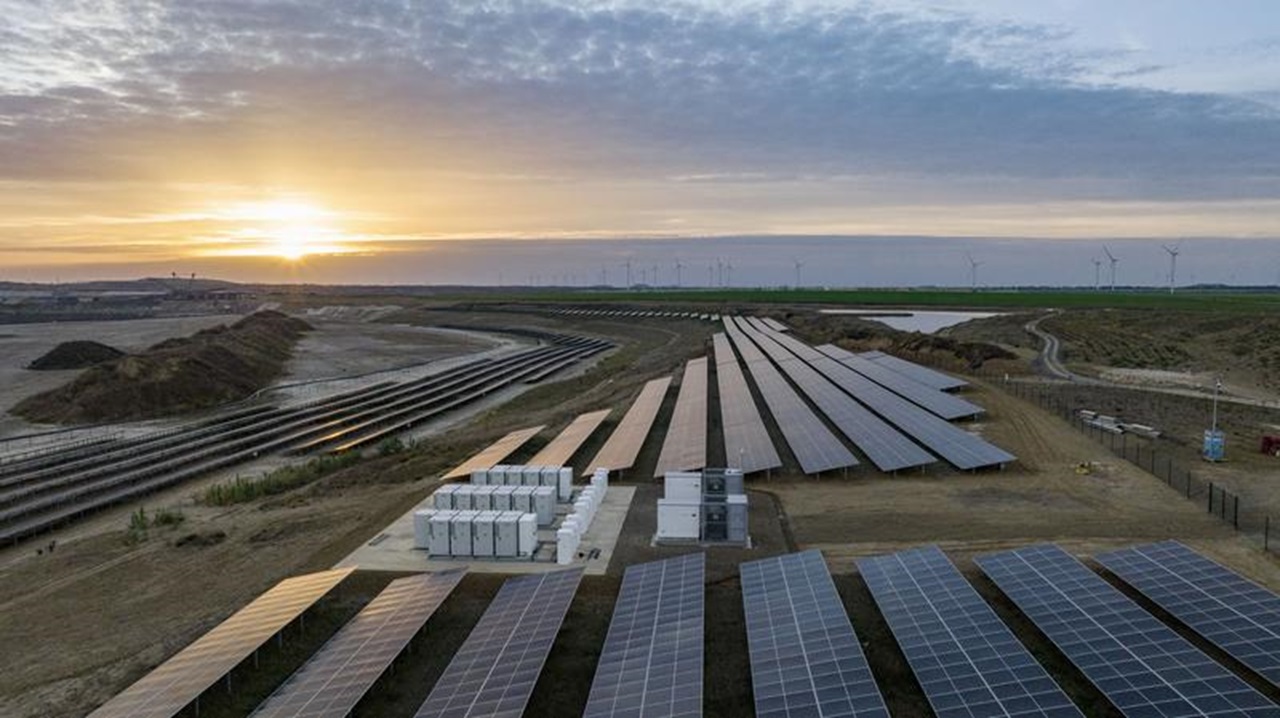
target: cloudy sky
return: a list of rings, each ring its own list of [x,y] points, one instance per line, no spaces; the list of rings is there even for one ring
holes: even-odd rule
[[[1103,244],[1120,256],[1130,283],[1167,282],[1162,242],[1182,246],[1186,281],[1276,282],[1280,261],[1280,11],[1273,0],[921,0],[845,2],[830,0],[252,0],[204,1],[0,0],[0,278],[45,280],[195,272],[235,279],[373,282],[622,282],[624,264],[659,266],[662,282],[674,281],[676,259],[689,266],[685,282],[708,282],[707,266],[736,261],[735,283],[777,284],[794,278],[793,260],[805,262],[806,284],[968,283],[968,253],[979,259],[984,283],[1092,283]]]

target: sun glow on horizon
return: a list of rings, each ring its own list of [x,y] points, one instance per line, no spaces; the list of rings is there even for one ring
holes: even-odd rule
[[[271,257],[290,262],[299,262],[310,256],[351,253],[352,249],[340,242],[343,235],[337,224],[337,213],[307,202],[291,200],[243,202],[215,212],[216,218],[234,227],[226,237],[232,245],[213,253],[221,256],[256,257]]]

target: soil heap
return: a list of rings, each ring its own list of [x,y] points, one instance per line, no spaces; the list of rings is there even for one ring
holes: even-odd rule
[[[62,343],[29,364],[27,369],[42,371],[84,369],[122,357],[124,352],[101,343],[85,340],[77,340]]]
[[[244,398],[272,383],[283,371],[297,341],[312,328],[307,323],[278,312],[260,311],[229,326],[221,325],[184,338],[169,339],[137,354],[126,355],[88,369],[66,385],[21,401],[11,411],[22,418],[39,423],[89,423],[156,418],[215,406]]]

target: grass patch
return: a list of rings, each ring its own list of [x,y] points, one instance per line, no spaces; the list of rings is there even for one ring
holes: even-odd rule
[[[140,507],[130,515],[127,540],[131,543],[137,543],[147,539],[151,528],[172,528],[180,525],[187,519],[181,509],[175,508],[162,508],[149,515],[144,507]]]
[[[264,497],[280,494],[308,484],[336,471],[350,466],[360,461],[362,457],[358,452],[347,452],[342,454],[321,456],[302,464],[288,466],[264,473],[260,477],[250,478],[238,476],[230,482],[215,484],[207,488],[201,499],[202,503],[212,506],[225,506],[248,502]]]

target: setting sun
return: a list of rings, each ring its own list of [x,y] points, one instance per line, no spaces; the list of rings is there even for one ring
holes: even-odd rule
[[[225,238],[232,246],[215,253],[222,256],[272,257],[292,262],[300,261],[308,256],[326,254],[341,254],[350,251],[341,241],[343,234],[339,226],[337,213],[308,202],[288,200],[274,201],[244,202],[217,210],[213,213],[215,220],[228,226]]]

